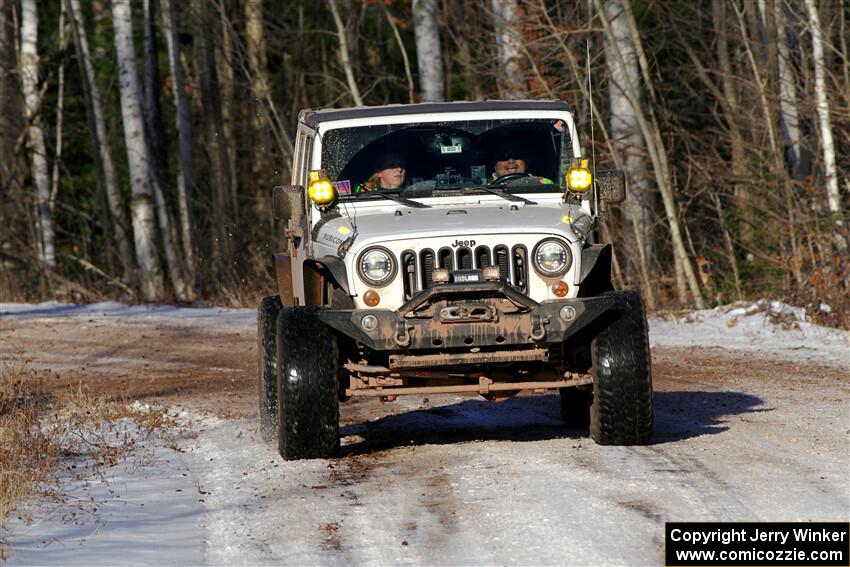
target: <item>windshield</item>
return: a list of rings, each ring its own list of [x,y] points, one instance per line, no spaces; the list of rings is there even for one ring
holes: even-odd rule
[[[485,120],[367,126],[329,130],[323,137],[322,167],[343,197],[363,198],[376,191],[397,193],[407,197],[426,197],[443,190],[488,187],[510,192],[561,192],[558,183],[561,164],[571,155],[571,142],[563,121],[550,119],[496,120]]]

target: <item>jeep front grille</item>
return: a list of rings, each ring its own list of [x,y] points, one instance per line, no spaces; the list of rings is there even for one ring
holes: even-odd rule
[[[524,293],[527,289],[528,265],[528,252],[525,246],[517,245],[510,247],[506,245],[498,245],[492,248],[482,245],[474,247],[461,247],[453,248],[445,247],[438,249],[425,248],[418,251],[410,250],[403,251],[400,258],[404,287],[405,299],[409,299],[415,294],[433,286],[432,274],[434,269],[443,268],[450,270],[467,269],[479,269],[490,266],[498,266],[502,279]]]

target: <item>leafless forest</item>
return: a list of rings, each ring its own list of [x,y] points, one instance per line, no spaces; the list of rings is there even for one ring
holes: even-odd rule
[[[803,306],[820,322],[850,327],[850,217],[850,3],[845,0],[59,0],[0,0],[0,300],[133,301],[251,305],[273,286],[269,258],[276,241],[270,207],[271,187],[288,182],[294,129],[299,109],[428,101],[506,98],[561,98],[574,105],[586,152],[600,165],[625,169],[630,197],[601,225],[602,238],[618,242],[614,276],[620,287],[637,287],[655,308],[702,307],[749,297],[776,297]]]

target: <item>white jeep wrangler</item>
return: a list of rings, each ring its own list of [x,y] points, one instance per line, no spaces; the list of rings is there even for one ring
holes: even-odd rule
[[[281,252],[274,254],[278,294],[264,299],[258,311],[260,429],[266,440],[277,438],[280,454],[286,459],[333,457],[339,447],[339,402],[363,395],[390,400],[401,394],[477,393],[489,399],[502,399],[523,390],[561,392],[561,416],[569,426],[589,427],[591,437],[600,444],[647,444],[653,425],[651,370],[646,318],[639,293],[614,290],[610,280],[611,246],[594,242],[597,220],[607,204],[624,199],[624,177],[618,170],[593,172],[582,155],[570,107],[563,101],[491,101],[395,105],[300,112],[291,185],[274,189]],[[389,153],[403,183],[393,189],[367,182]]]

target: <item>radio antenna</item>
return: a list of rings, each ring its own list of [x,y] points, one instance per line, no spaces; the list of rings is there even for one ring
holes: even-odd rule
[[[591,159],[592,177],[594,186],[596,181],[595,143],[594,132],[594,115],[593,111],[594,105],[593,98],[593,84],[592,80],[589,43],[589,39],[586,39],[586,69],[589,95],[590,117],[590,133]],[[593,192],[594,206],[594,210],[598,215],[599,207],[599,202],[598,191],[594,188]]]

